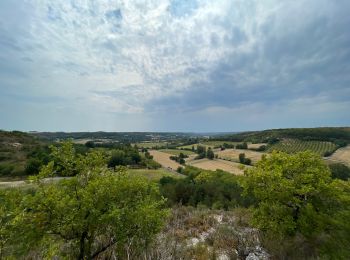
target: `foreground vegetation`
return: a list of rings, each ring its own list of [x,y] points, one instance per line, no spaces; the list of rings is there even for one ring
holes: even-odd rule
[[[53,145],[48,149],[48,144],[29,136],[40,148],[41,153],[30,153],[37,145],[30,146],[28,154],[22,154],[26,161],[43,158],[32,172],[31,183],[22,185],[17,188],[0,188],[0,259],[41,259],[45,258],[90,259],[215,259],[220,258],[244,259],[248,257],[266,259],[349,259],[350,227],[348,220],[350,216],[350,169],[342,164],[326,164],[321,157],[322,153],[288,151],[288,153],[274,151],[268,154],[257,152],[262,158],[253,162],[253,166],[245,166],[244,175],[237,176],[221,170],[209,171],[186,165],[182,165],[178,172],[162,167],[153,160],[152,152],[164,153],[121,143],[90,143],[79,145],[68,142]],[[213,149],[198,145],[193,157],[204,158],[193,162],[217,162],[216,154],[233,151],[244,153],[249,159],[249,146],[232,150],[231,145],[242,147],[245,142],[223,144],[220,140],[222,147]],[[22,148],[27,141],[16,142],[22,138],[21,133],[12,133],[6,144],[20,143]],[[185,158],[184,150],[170,149],[165,151],[176,159]],[[321,141],[298,140],[298,144],[317,144]],[[270,140],[266,147],[280,144],[283,140]],[[53,181],[47,181],[53,176],[57,176]],[[328,146],[330,141],[322,141]],[[19,148],[16,153],[23,153]]]
[[[101,255],[113,255],[119,258],[134,258],[142,254],[154,237],[160,230],[167,212],[163,207],[164,201],[159,194],[157,187],[152,183],[140,177],[128,174],[122,170],[115,171],[106,167],[107,161],[102,152],[96,151],[90,152],[84,156],[75,154],[72,144],[68,143],[59,148],[54,148],[52,155],[54,160],[40,170],[39,174],[31,179],[37,184],[33,190],[2,190],[0,197],[1,202],[0,257],[18,257],[25,255],[30,258],[50,258],[58,255],[69,258],[88,259],[95,258]],[[44,183],[42,179],[58,174],[71,177],[56,183]]]
[[[61,146],[52,146],[51,161],[42,168],[39,174],[31,177],[32,185],[29,189],[0,189],[0,258],[51,258],[55,257],[84,259],[99,258],[140,259],[164,259],[171,254],[177,259],[188,257],[198,259],[224,255],[236,258],[243,258],[252,254],[294,259],[318,257],[344,259],[349,257],[350,226],[348,222],[350,215],[350,187],[348,179],[342,175],[331,175],[331,171],[318,155],[308,152],[291,155],[276,152],[257,163],[255,167],[246,170],[245,176],[237,176],[221,171],[207,171],[192,167],[183,168],[183,179],[164,174],[162,178],[144,178],[141,170],[133,170],[128,173],[122,167],[108,167],[108,158],[104,152],[97,149],[89,151],[83,155],[76,152],[72,143],[65,143]],[[55,175],[69,177],[57,182],[44,182],[45,178]],[[173,208],[173,215],[169,215],[169,208]],[[254,251],[262,246],[266,249]]]

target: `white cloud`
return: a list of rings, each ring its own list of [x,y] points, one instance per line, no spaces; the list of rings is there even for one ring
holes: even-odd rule
[[[271,112],[282,103],[297,104],[311,96],[324,95],[330,103],[320,102],[329,119],[333,107],[339,108],[339,98],[344,96],[345,90],[350,83],[349,68],[349,53],[350,36],[347,27],[350,21],[346,12],[349,5],[345,0],[338,4],[325,0],[280,1],[274,0],[265,1],[251,0],[188,1],[184,0],[129,0],[70,1],[66,0],[28,0],[14,4],[13,1],[3,0],[0,4],[0,86],[6,94],[20,94],[36,97],[52,97],[62,100],[59,105],[79,112],[86,111],[101,113],[154,116],[163,114],[193,112],[199,115],[212,117],[250,111],[251,122],[261,116],[262,110],[271,120],[279,115]],[[287,108],[295,116],[302,111],[291,105]]]

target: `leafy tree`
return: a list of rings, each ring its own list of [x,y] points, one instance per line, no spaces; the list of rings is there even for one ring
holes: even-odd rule
[[[214,155],[215,157],[214,153],[210,147],[207,152],[207,158],[211,160],[214,159]]]
[[[38,173],[42,164],[42,163],[39,159],[35,158],[32,158],[28,160],[27,163],[25,170],[25,173],[29,175],[33,175]]]
[[[207,157],[206,156],[206,147],[201,145],[198,145],[197,148],[197,152],[198,156],[195,158],[200,159]]]
[[[16,209],[11,209],[11,202],[7,195],[5,199],[10,205],[6,209],[8,215],[15,214],[14,219],[6,221],[12,229],[4,228],[8,231],[16,230],[17,242],[12,245],[14,254],[26,253],[36,251],[37,258],[52,258],[56,256],[61,256],[65,258],[89,259],[103,257],[104,253],[113,251],[117,258],[134,258],[141,254],[149,245],[157,232],[161,229],[167,211],[163,209],[164,200],[160,196],[157,187],[150,182],[128,174],[121,168],[116,172],[109,170],[106,166],[106,159],[102,153],[97,151],[90,152],[85,156],[75,156],[72,143],[66,143],[60,148],[63,153],[58,154],[54,147],[53,152],[53,159],[60,159],[60,164],[52,162],[42,168],[40,174],[32,178],[36,185],[35,192],[28,194],[22,198],[18,209],[12,205]],[[52,176],[63,167],[66,176],[74,176],[55,183],[47,183],[44,178]],[[6,235],[0,228],[0,236]],[[1,220],[3,215],[0,210]]]
[[[94,142],[90,140],[91,141],[87,141],[85,144],[86,147],[90,148],[94,148],[95,147],[95,143]]]
[[[340,181],[332,182],[329,169],[318,155],[308,152],[303,152],[293,155],[273,152],[271,156],[265,157],[253,168],[249,169],[245,172],[246,178],[243,184],[246,194],[251,194],[258,202],[254,210],[253,222],[257,227],[263,231],[284,237],[299,234],[306,238],[307,241],[315,241],[317,237],[324,233],[326,237],[336,233],[335,230],[349,230],[350,226],[342,221],[350,215],[349,206],[349,183]],[[345,244],[349,242],[349,235],[339,234],[337,240],[341,244]],[[342,224],[343,228],[339,228]]]
[[[335,164],[330,164],[329,167],[331,171],[331,174],[332,178],[336,179],[347,180],[350,178],[350,168],[344,165],[345,164],[337,163],[333,163]]]
[[[240,163],[248,165],[252,164],[251,163],[251,159],[245,157],[245,153],[240,153],[239,155],[239,159]]]
[[[239,155],[239,159],[240,163],[242,163],[243,164],[245,160],[245,153],[240,153]]]
[[[121,150],[117,150],[113,151],[111,156],[108,162],[108,167],[113,168],[119,165],[127,165],[127,161],[125,157],[125,152]]]
[[[248,147],[247,143],[245,142],[241,144],[237,144],[236,147],[236,149],[247,149]]]

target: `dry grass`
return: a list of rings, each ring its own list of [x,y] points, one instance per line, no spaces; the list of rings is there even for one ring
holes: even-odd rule
[[[342,148],[340,148],[333,153],[329,158],[329,160],[346,164],[348,166],[350,166],[350,145],[347,146]]]
[[[249,144],[248,142],[248,149],[257,149],[261,146],[266,145],[264,146],[268,145],[265,143],[261,143]]]
[[[170,159],[171,154],[170,154],[155,150],[151,150],[150,153],[153,157],[153,159],[164,167],[167,168],[172,168],[170,169],[175,170],[180,166],[181,166],[180,164]]]
[[[252,160],[253,164],[260,160],[261,160],[262,155],[267,153],[258,152],[249,150],[241,149],[225,149],[227,150],[219,151],[217,153],[219,158],[221,158],[227,160],[232,160],[238,162],[239,160],[239,155],[240,153],[244,153],[246,157]]]
[[[234,162],[227,161],[219,159],[212,160],[206,159],[201,159],[199,160],[193,160],[188,162],[187,164],[193,166],[203,169],[208,170],[215,170],[219,169],[238,175],[242,175],[243,173],[242,167],[241,164]]]
[[[163,149],[159,150],[159,151],[173,155],[177,155],[177,156],[181,153],[183,153],[185,155],[193,155],[194,153],[194,152],[186,150],[170,149]]]

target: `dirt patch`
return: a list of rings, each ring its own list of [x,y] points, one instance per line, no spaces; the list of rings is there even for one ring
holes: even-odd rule
[[[347,165],[348,166],[350,166],[350,145],[347,146],[342,148],[340,148],[333,153],[333,154],[327,159],[331,161],[343,163]]]
[[[175,170],[180,166],[181,166],[180,164],[170,159],[171,154],[166,153],[155,150],[148,151],[150,152],[151,156],[152,154],[154,160],[163,166],[163,167],[173,169],[171,170]]]
[[[214,170],[220,169],[234,174],[239,175],[243,174],[243,170],[240,167],[241,164],[234,162],[227,161],[219,159],[210,160],[208,159],[202,159],[198,160],[193,160],[187,163],[189,165],[197,167],[203,169],[216,171]]]

